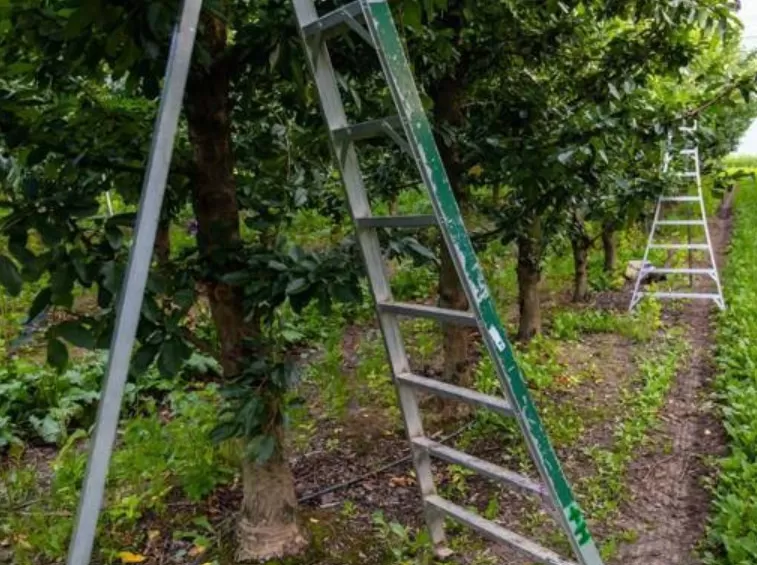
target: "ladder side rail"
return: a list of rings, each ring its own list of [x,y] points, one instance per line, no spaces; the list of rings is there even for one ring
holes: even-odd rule
[[[388,4],[383,0],[361,0],[364,11],[364,19],[378,51],[380,61],[402,119],[403,127],[422,177],[430,194],[432,203],[439,222],[444,242],[447,246],[465,290],[470,306],[474,310],[489,353],[494,360],[500,381],[520,416],[517,420],[532,457],[557,509],[557,517],[582,565],[598,565],[602,563],[599,553],[588,531],[583,514],[575,500],[552,446],[544,430],[521,371],[516,362],[511,344],[507,339],[464,224],[437,147],[430,124],[426,115]]]
[[[660,216],[662,204],[662,196],[660,196],[657,201],[652,226],[648,238],[643,257],[641,266],[637,275],[629,309],[629,313],[637,305],[641,297],[639,290],[643,281],[646,276],[645,269],[648,259],[650,251],[654,242],[654,238]]]
[[[103,501],[108,469],[116,435],[123,396],[153,252],[155,239],[166,186],[178,123],[195,40],[202,0],[185,0],[182,7],[180,19],[174,31],[158,113],[138,210],[134,239],[130,252],[128,265],[118,303],[115,327],[111,340],[108,363],[93,437],[90,443],[88,462],[67,561],[68,565],[86,565],[90,563],[100,511]]]
[[[347,118],[338,88],[338,84],[325,41],[317,35],[309,36],[302,32],[304,27],[318,20],[318,15],[312,0],[293,0],[296,15],[309,66],[316,83],[323,115],[330,132],[332,148],[339,168],[361,251],[364,259],[382,333],[400,403],[407,434],[409,439],[424,437],[424,432],[416,393],[412,388],[405,386],[397,380],[397,376],[410,371],[398,320],[394,314],[383,312],[377,305],[392,301],[391,290],[385,270],[379,240],[375,230],[362,227],[357,219],[371,216],[370,204],[366,192],[354,142],[348,138],[336,138],[334,131],[348,126]],[[436,494],[430,456],[426,451],[415,449],[413,455],[418,483],[423,499]],[[434,546],[441,553],[445,545],[444,521],[440,512],[427,508],[426,519]]]
[[[704,200],[701,173],[701,166],[697,147],[695,163],[696,180],[700,207],[703,224],[707,245],[709,249],[709,257],[713,272],[713,279],[716,285],[718,297],[715,301],[721,310],[725,310],[725,305],[719,273],[709,228]]]

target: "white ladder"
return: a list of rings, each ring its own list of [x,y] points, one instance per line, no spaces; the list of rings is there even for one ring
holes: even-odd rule
[[[667,299],[689,299],[713,301],[721,310],[726,309],[710,234],[703,195],[698,145],[685,142],[682,149],[674,147],[672,133],[669,133],[662,169],[663,175],[673,168],[680,168],[680,159],[688,163],[674,175],[682,180],[691,179],[696,185],[696,194],[663,194],[658,199],[642,263],[637,276],[629,308],[631,310],[646,296]],[[642,291],[641,286],[645,279],[653,274],[668,275],[688,275],[693,284],[693,276],[707,276],[715,283],[716,292],[652,291]],[[657,267],[649,262],[650,250],[688,251],[689,255],[689,264],[687,268],[669,267]],[[687,227],[690,240],[686,243],[673,243],[662,241],[664,237],[657,232],[659,227]],[[681,205],[686,206],[695,205],[691,213],[698,217],[687,219],[674,218],[665,219],[670,207],[676,208]],[[705,251],[708,266],[695,268],[692,264],[692,251]],[[691,243],[691,231],[695,226],[703,229],[705,241]],[[682,126],[678,128],[680,136],[697,132],[698,126],[695,121],[692,126]]]

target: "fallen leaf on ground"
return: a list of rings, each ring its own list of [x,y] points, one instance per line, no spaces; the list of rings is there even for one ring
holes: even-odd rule
[[[147,559],[144,555],[138,554],[133,553],[128,551],[118,552],[117,556],[121,561],[123,563],[139,563],[143,562]]]

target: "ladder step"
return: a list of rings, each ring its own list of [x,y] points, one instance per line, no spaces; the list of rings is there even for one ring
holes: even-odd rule
[[[470,389],[450,384],[445,382],[408,373],[403,373],[396,376],[397,381],[402,385],[406,385],[415,389],[434,394],[440,397],[456,400],[488,409],[506,416],[513,416],[514,412],[510,403],[504,398],[489,395]]]
[[[567,561],[556,553],[533,542],[522,536],[476,514],[437,495],[426,496],[424,503],[428,506],[465,525],[470,527],[488,539],[508,545],[522,552],[526,555],[545,565],[577,565],[573,562]]]
[[[308,37],[319,34],[325,37],[341,33],[346,28],[348,19],[362,18],[363,13],[359,0],[356,0],[328,13],[311,23],[302,27],[304,35]]]
[[[650,267],[645,269],[644,270],[644,275],[656,273],[663,274],[680,274],[703,275],[714,275],[714,269],[696,268],[660,268]]]
[[[698,173],[694,172],[679,172],[681,173],[676,173],[676,176],[680,178],[696,178]]]
[[[697,155],[698,153],[698,149],[694,148],[690,149],[684,149],[680,150],[680,154],[683,155]]]
[[[702,220],[662,220],[657,222],[657,225],[668,226],[704,226],[705,222]]]
[[[414,216],[385,216],[361,218],[356,218],[356,223],[359,228],[399,228],[403,229],[412,228],[421,228],[435,226],[439,225],[434,215],[416,215]]]
[[[546,488],[530,478],[508,470],[497,465],[453,448],[434,441],[426,437],[418,437],[411,440],[414,446],[424,449],[431,455],[452,464],[460,465],[493,480],[521,490],[529,494],[534,494],[542,497],[549,496]]]
[[[700,201],[699,197],[695,196],[664,196],[660,198],[660,201],[665,202],[698,202]]]
[[[477,322],[475,316],[472,312],[448,309],[431,306],[406,303],[384,302],[377,305],[380,312],[409,317],[431,319],[443,323],[452,323],[464,326],[477,327]]]
[[[651,249],[658,249],[681,250],[709,250],[709,246],[705,243],[703,244],[653,244],[648,247]]]
[[[721,298],[719,294],[715,293],[694,293],[672,292],[638,292],[638,296],[649,296],[661,298],[673,298],[696,299],[701,299],[718,300]]]
[[[402,131],[402,125],[399,116],[391,116],[389,117],[372,120],[332,130],[336,139],[348,138],[355,141],[380,137],[386,135],[388,130]]]

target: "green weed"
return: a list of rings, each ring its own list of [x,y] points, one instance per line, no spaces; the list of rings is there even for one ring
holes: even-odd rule
[[[638,361],[638,374],[631,386],[623,391],[619,411],[624,417],[613,433],[613,444],[611,448],[589,447],[589,452],[597,471],[580,483],[580,490],[584,495],[584,502],[594,520],[604,520],[616,512],[625,493],[624,478],[626,469],[638,448],[643,444],[648,433],[656,424],[659,410],[663,405],[688,346],[687,342],[677,335],[669,335],[652,351],[646,351]]]
[[[732,249],[725,274],[725,296],[728,308],[719,319],[716,339],[718,374],[716,385],[720,396],[721,408],[730,444],[730,453],[720,463],[714,504],[708,530],[707,548],[703,560],[710,565],[738,565],[757,562],[757,288],[754,283],[757,278],[757,194],[748,187],[737,194],[735,227],[731,245]]]
[[[640,341],[648,341],[656,335],[662,324],[661,317],[661,306],[659,302],[651,299],[644,299],[636,308],[632,314],[621,314],[615,312],[591,309],[577,310],[565,310],[557,312],[554,316],[551,328],[551,333],[554,338],[565,340],[578,340],[583,333],[616,333],[633,340]]]
[[[173,492],[194,502],[205,497],[217,486],[230,480],[235,468],[210,441],[210,431],[215,427],[221,399],[215,385],[204,390],[172,393],[166,407],[148,403],[145,414],[128,421],[124,424],[119,444],[110,467],[108,497],[102,516],[98,542],[102,558],[111,563],[119,551],[127,549],[121,545],[129,538],[138,544],[144,533],[139,529],[140,520],[150,513],[160,515],[168,512],[168,504]],[[21,565],[36,563],[41,559],[56,561],[62,559],[65,554],[86,462],[86,452],[78,448],[83,432],[72,435],[49,466],[50,478],[47,488],[29,485],[32,476],[39,482],[44,469],[34,471],[13,465],[0,474],[0,494],[24,508],[23,512],[11,512],[9,519],[0,525],[0,533],[11,542],[15,562]]]

